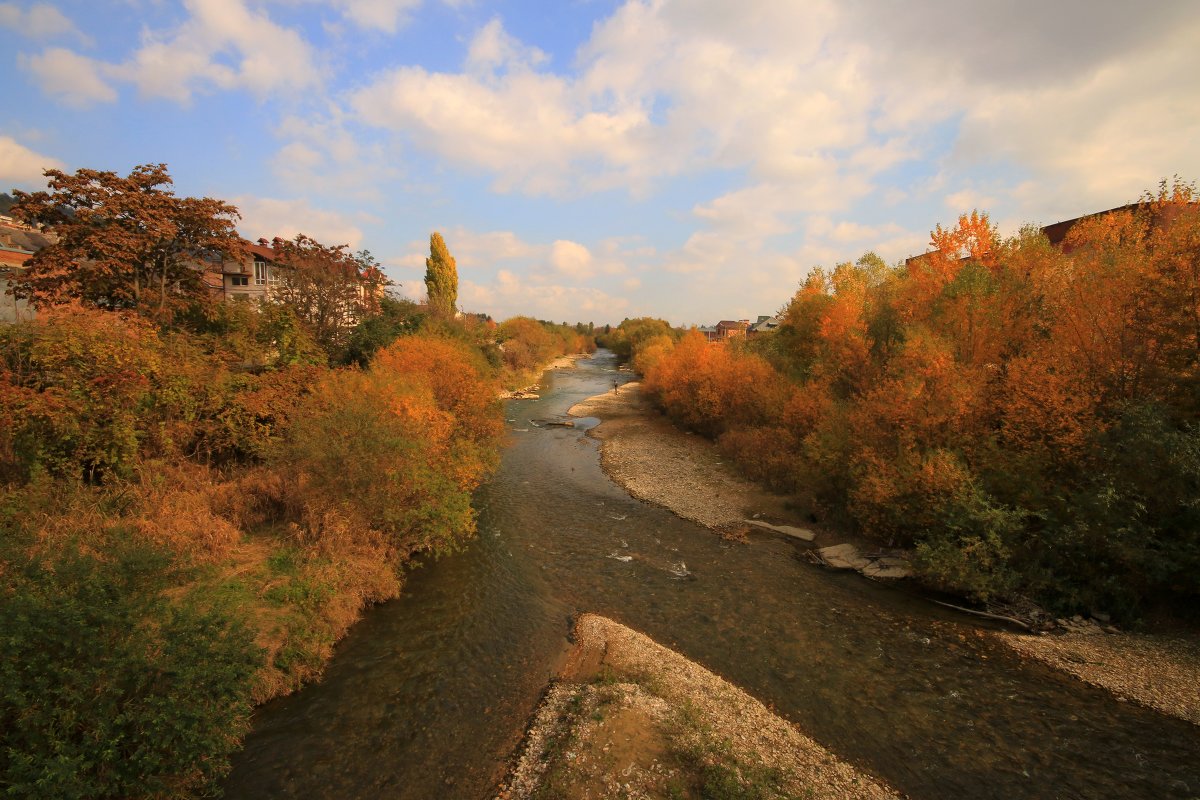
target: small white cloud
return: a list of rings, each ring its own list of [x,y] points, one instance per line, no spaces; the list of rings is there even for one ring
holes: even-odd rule
[[[275,237],[290,239],[301,233],[305,234],[328,246],[347,244],[352,248],[358,248],[363,238],[363,232],[349,216],[338,212],[315,208],[306,200],[298,199],[290,200],[242,196],[232,200],[243,216],[238,228],[244,237],[253,241],[262,238],[271,239]]]
[[[22,186],[36,186],[44,189],[45,183],[43,171],[49,169],[65,170],[65,165],[59,160],[34,152],[10,137],[0,135],[0,182]],[[5,184],[4,189],[10,188]]]
[[[567,240],[557,240],[552,244],[549,256],[549,263],[556,271],[578,279],[586,278],[591,276],[593,259],[589,250],[581,244]]]
[[[548,59],[546,54],[538,48],[527,46],[507,33],[499,19],[492,20],[480,30],[470,43],[466,60],[467,71],[488,73],[499,68],[535,67]]]
[[[411,13],[421,6],[423,0],[336,0],[335,5],[342,10],[345,16],[361,28],[378,30],[388,33],[395,33],[408,19]]]
[[[38,55],[18,57],[20,65],[31,73],[44,92],[58,97],[68,105],[78,108],[86,108],[99,103],[115,102],[118,93],[103,77],[108,70],[107,65],[63,48],[51,48]]]
[[[955,214],[968,213],[973,210],[977,210],[985,212],[997,205],[997,199],[990,195],[971,188],[965,188],[956,192],[946,195],[944,199],[944,206]]]

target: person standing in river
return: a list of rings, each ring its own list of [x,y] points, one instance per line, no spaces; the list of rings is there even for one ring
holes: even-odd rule
[[[613,382],[613,390],[614,394],[618,393],[619,386],[619,382],[615,379]]]

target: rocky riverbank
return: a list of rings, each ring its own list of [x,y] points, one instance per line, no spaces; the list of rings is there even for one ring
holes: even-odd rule
[[[587,614],[575,621],[575,643],[557,682],[550,688],[528,731],[520,755],[498,797],[502,800],[521,800],[546,796],[580,800],[587,798],[809,797],[816,798],[889,798],[897,796],[880,783],[842,761],[740,689],[648,637],[604,617]]]
[[[789,520],[789,513],[784,507],[782,499],[729,472],[712,444],[701,437],[682,432],[654,409],[641,393],[639,382],[623,384],[617,391],[593,397],[574,406],[567,412],[574,417],[599,417],[603,423],[588,433],[602,442],[601,457],[603,470],[616,482],[637,498],[663,506],[682,517],[716,530],[729,531],[744,527],[746,518]]]
[[[1108,634],[1097,624],[1068,622],[1066,633],[1031,635],[1003,632],[995,634],[999,639],[1022,655],[1040,661],[1092,685],[1106,690],[1118,697],[1200,725],[1200,641],[1194,636],[1170,636],[1121,632]]]
[[[588,433],[601,441],[601,463],[605,472],[637,498],[666,507],[678,515],[724,533],[746,531],[745,520],[759,518],[788,523],[791,516],[782,499],[729,472],[713,443],[678,429],[643,397],[637,383],[628,383],[618,391],[592,397],[568,410],[572,416],[595,416],[603,422]],[[998,640],[1024,657],[1036,659],[1125,700],[1145,705],[1162,713],[1200,724],[1200,637],[1193,635],[1154,635],[1103,631],[1100,626],[1066,624],[1049,633],[1026,635],[988,629]],[[833,551],[846,538],[817,529],[813,535],[819,548],[814,553]],[[857,551],[866,550],[859,541]]]

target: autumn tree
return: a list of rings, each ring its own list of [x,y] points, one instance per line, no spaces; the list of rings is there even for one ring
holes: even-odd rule
[[[456,310],[458,283],[455,259],[451,255],[440,233],[434,231],[430,240],[430,257],[426,259],[427,272],[425,276],[429,305],[434,314],[443,317],[453,317]]]
[[[272,293],[273,299],[294,309],[298,317],[308,326],[317,342],[331,355],[344,348],[351,332],[360,319],[378,311],[380,290],[387,282],[370,252],[351,253],[347,245],[327,246],[302,233],[293,240],[276,239],[271,243],[277,257],[273,266],[279,276],[279,282]]]
[[[210,198],[176,197],[165,164],[137,166],[126,178],[109,171],[81,169],[71,175],[55,169],[45,171],[50,191],[15,192],[17,202],[10,212],[25,223],[47,225],[56,241],[34,254],[24,271],[14,277],[12,293],[40,307],[76,302],[107,310],[135,310],[142,314],[162,317],[207,295],[201,270],[205,260],[241,257],[241,242],[234,227],[240,215],[235,206]]]

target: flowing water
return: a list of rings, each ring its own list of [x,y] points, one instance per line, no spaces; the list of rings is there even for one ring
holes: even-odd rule
[[[511,401],[506,409],[511,435],[499,472],[477,495],[480,535],[461,553],[428,563],[412,573],[401,598],[370,611],[339,646],[322,683],[262,707],[225,788],[230,798],[488,798],[563,651],[572,614],[593,610],[638,629],[715,671],[770,705],[831,750],[913,798],[1200,798],[1200,728],[1111,698],[1038,665],[1022,662],[957,616],[854,575],[825,572],[798,559],[794,544],[765,536],[734,546],[668,512],[634,500],[600,471],[596,443],[574,428],[537,427],[538,420],[560,416],[573,404],[625,380],[611,355],[601,354],[570,370],[546,374],[541,400]]]

